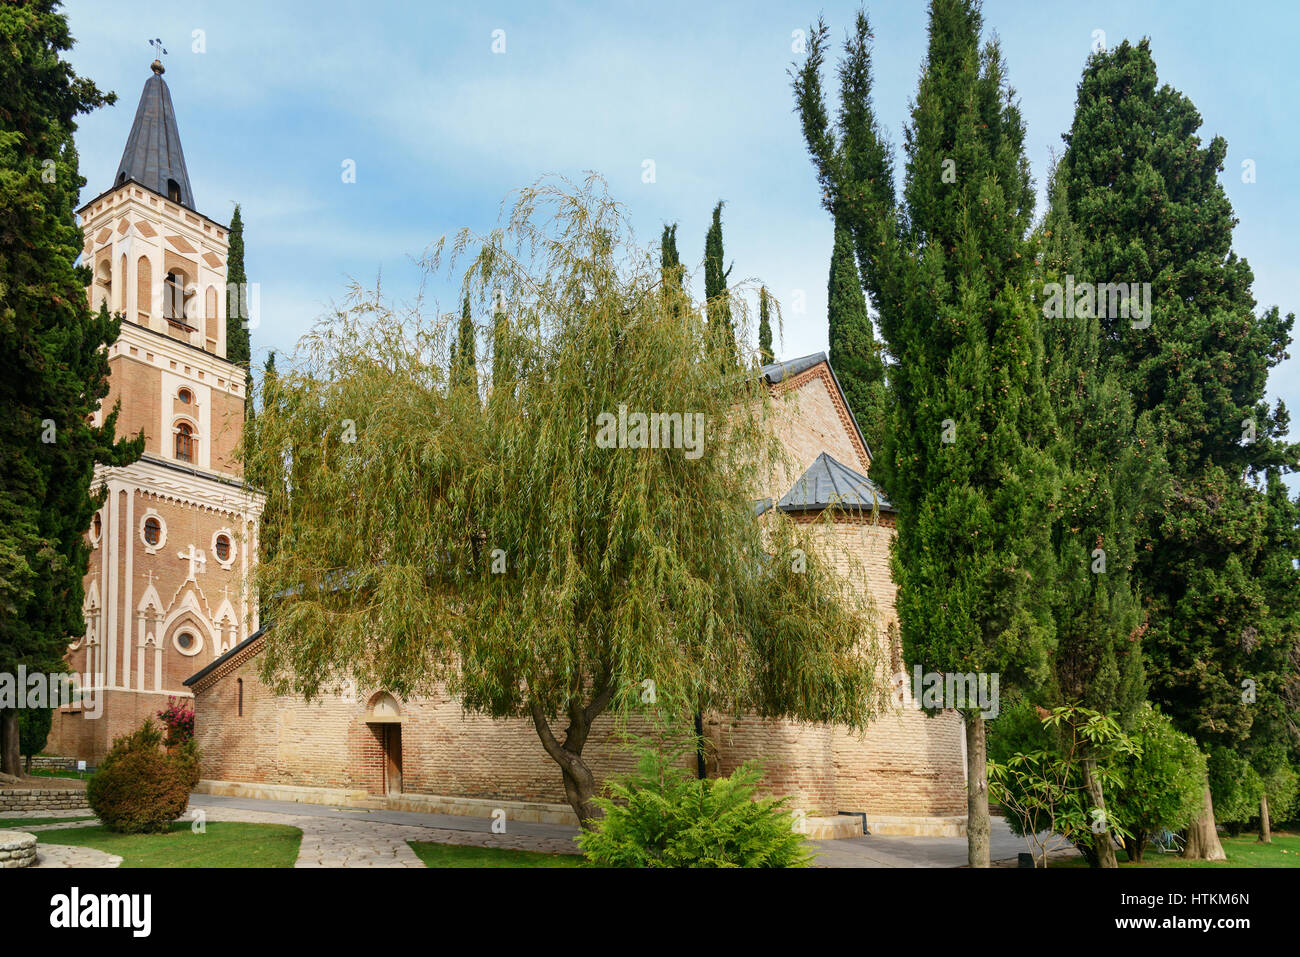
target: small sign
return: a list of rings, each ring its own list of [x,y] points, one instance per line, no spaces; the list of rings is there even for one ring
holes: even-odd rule
[[[85,772],[87,766],[85,760],[79,760],[77,763],[77,768],[78,772]]]

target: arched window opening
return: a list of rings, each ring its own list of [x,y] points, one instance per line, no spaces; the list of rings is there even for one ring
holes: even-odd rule
[[[164,316],[168,321],[182,325],[185,324],[185,276],[177,271],[169,271],[164,282]]]
[[[244,687],[242,678],[236,678],[237,696],[237,715],[242,718],[244,711]]]
[[[175,203],[181,203],[181,189],[179,183],[173,179],[169,179],[167,183],[167,195],[169,200]]]
[[[180,461],[187,462],[193,462],[193,429],[188,423],[180,422],[177,427],[175,435],[175,458]]]

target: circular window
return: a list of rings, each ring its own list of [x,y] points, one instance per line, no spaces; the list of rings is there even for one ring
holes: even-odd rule
[[[173,642],[178,651],[187,656],[192,656],[197,654],[201,648],[201,641],[195,633],[189,630],[181,630],[174,637]]]
[[[228,562],[231,552],[231,544],[230,539],[227,535],[219,534],[216,538],[214,551],[219,562]]]
[[[148,554],[155,554],[156,550],[166,545],[167,535],[167,527],[161,516],[154,509],[149,508],[140,521],[138,528],[139,537]]]
[[[183,404],[192,404],[193,400],[192,392],[189,389],[183,388],[178,393],[177,397]]]
[[[161,540],[161,524],[156,518],[150,517],[144,521],[144,536],[146,543],[152,546],[158,546]]]

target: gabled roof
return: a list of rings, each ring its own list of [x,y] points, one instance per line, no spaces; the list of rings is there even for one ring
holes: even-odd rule
[[[180,204],[194,210],[195,204],[181,145],[177,123],[168,87],[162,77],[163,65],[155,60],[152,75],[145,83],[120,164],[114,179],[114,187],[133,181],[163,196],[169,196],[168,182],[173,179],[179,187]]]
[[[230,649],[190,677],[181,683],[189,688],[234,656],[248,647],[261,638],[266,630],[270,626],[270,621],[247,638]]]
[[[877,507],[882,511],[895,511],[894,507],[888,502],[883,493],[870,479],[839,462],[824,451],[803,474],[777,504],[781,510],[790,512],[820,510],[832,506],[848,510],[871,511]]]
[[[825,352],[819,352],[799,358],[775,362],[762,366],[760,371],[764,379],[771,385],[776,385],[788,379],[792,379],[800,374],[822,363],[825,364],[854,429],[857,438],[865,449],[868,460],[874,461],[876,455],[870,448],[851,408],[848,403],[847,397]]]

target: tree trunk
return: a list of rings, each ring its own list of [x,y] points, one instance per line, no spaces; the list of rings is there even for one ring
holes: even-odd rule
[[[1207,782],[1203,790],[1203,803],[1201,811],[1188,827],[1186,843],[1182,856],[1187,859],[1202,860],[1226,860],[1226,855],[1218,838],[1215,826],[1211,791]]]
[[[1105,825],[1100,831],[1093,827],[1093,838],[1092,845],[1095,849],[1097,866],[1101,868],[1117,868],[1118,864],[1115,852],[1113,839],[1106,815],[1105,801],[1102,787],[1095,774],[1096,758],[1085,758],[1082,764],[1084,782],[1091,806],[1100,812],[1100,822]]]
[[[591,702],[584,707],[575,697],[568,705],[569,722],[563,743],[559,742],[552,731],[545,711],[537,701],[529,701],[529,708],[535,729],[546,751],[561,769],[566,798],[584,830],[590,830],[604,814],[592,800],[596,792],[595,778],[581,756],[592,723],[608,706],[614,690],[614,683],[608,669]]]
[[[978,711],[965,711],[963,715],[965,726],[967,749],[968,813],[967,829],[968,845],[968,863],[970,867],[989,867],[991,827],[988,802],[987,783],[986,731],[983,718]]]
[[[1142,861],[1146,839],[1146,832],[1135,829],[1132,837],[1125,840],[1125,848],[1128,858],[1131,863],[1139,863]]]
[[[0,772],[20,777],[22,773],[18,721],[18,710],[11,708],[0,710]]]
[[[1271,826],[1267,795],[1266,792],[1261,794],[1260,805],[1260,833],[1258,842],[1267,844],[1271,844]]]

